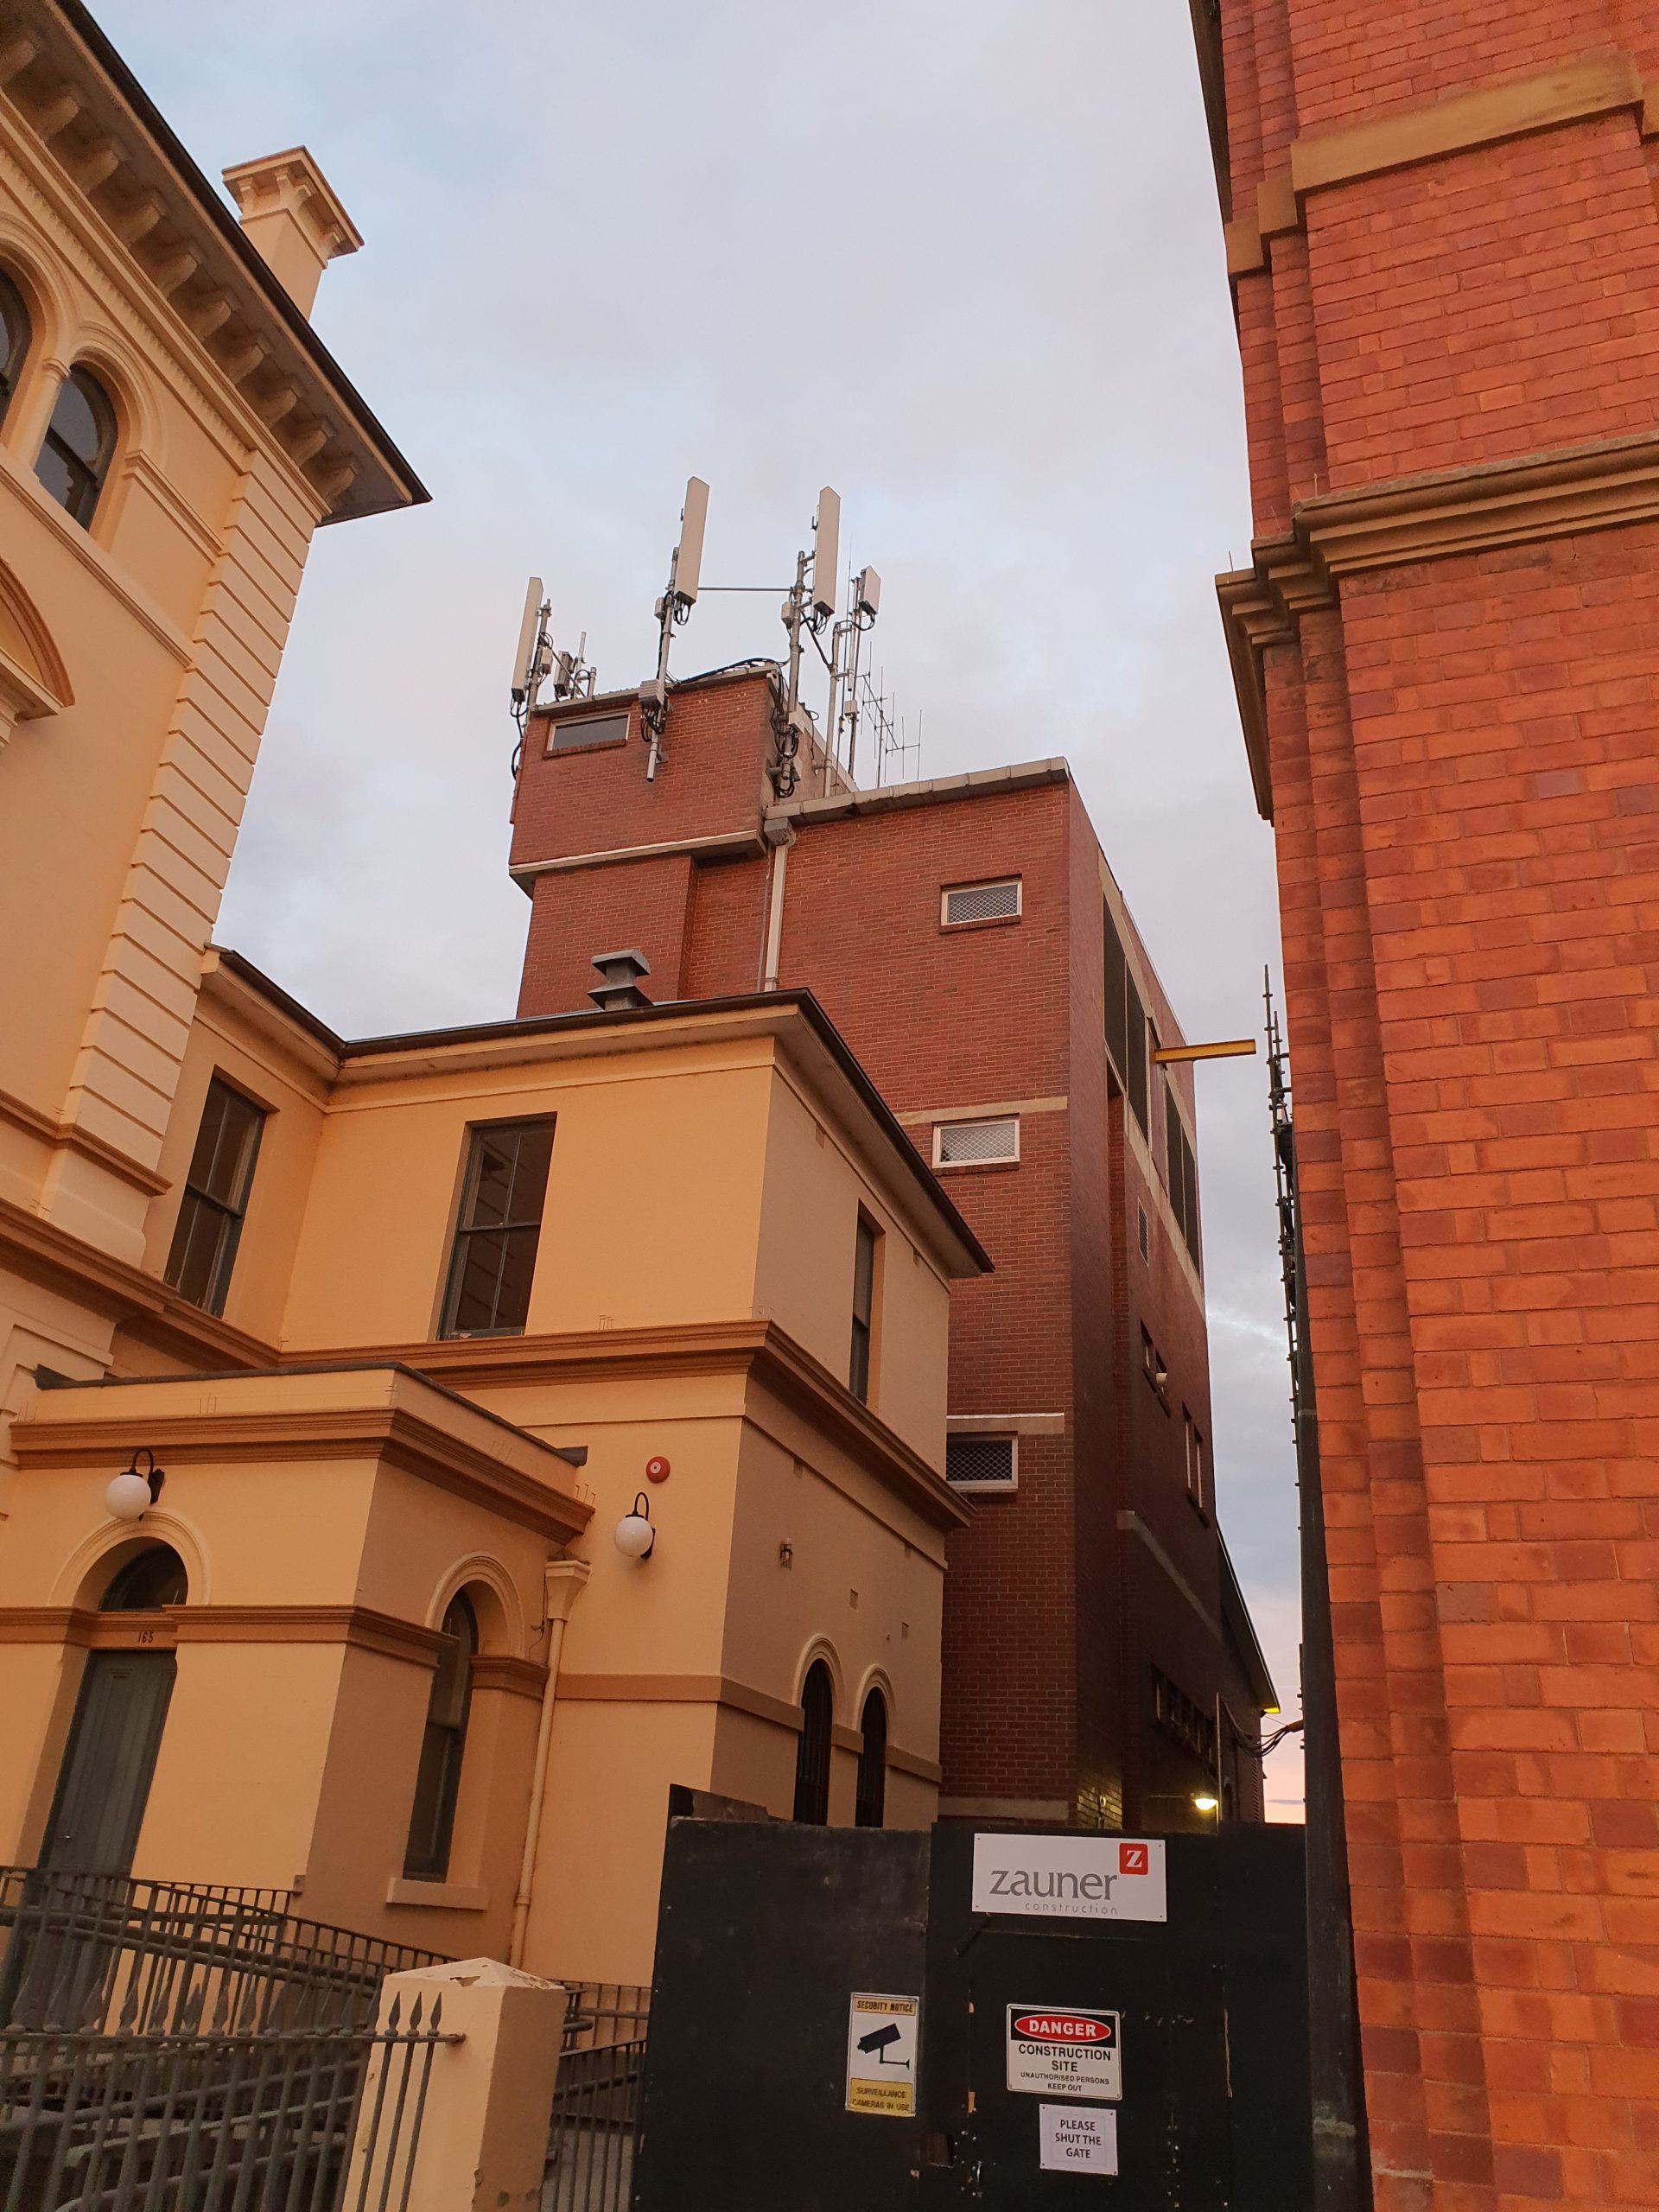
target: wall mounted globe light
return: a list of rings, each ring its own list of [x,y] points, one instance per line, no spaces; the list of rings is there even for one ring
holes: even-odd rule
[[[158,1497],[165,1472],[156,1465],[153,1453],[145,1446],[134,1451],[129,1467],[111,1479],[105,1492],[105,1507],[112,1518],[133,1522],[142,1518]],[[142,1470],[138,1465],[141,1459],[147,1464]]]
[[[618,1549],[626,1558],[642,1562],[652,1554],[656,1534],[650,1519],[649,1501],[645,1492],[637,1493],[632,1510],[619,1521],[613,1533],[613,1540]]]

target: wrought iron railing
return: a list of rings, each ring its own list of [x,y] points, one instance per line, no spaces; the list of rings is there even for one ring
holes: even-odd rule
[[[571,1984],[552,2111],[542,2212],[626,2212],[631,2198],[634,2152],[639,2120],[650,1991],[634,1985]]]
[[[0,2028],[68,2033],[247,2035],[272,2031],[369,2026],[374,2018],[385,1974],[435,1962],[432,1954],[298,1918],[288,1912],[285,1892],[9,1867],[0,1868]]]
[[[332,2027],[271,2031],[257,2034],[0,2031],[0,2212],[385,2212],[406,2205],[435,2048],[461,2039],[442,2032],[440,1998],[424,2020],[418,1998],[404,2021],[395,2000],[384,2030]]]

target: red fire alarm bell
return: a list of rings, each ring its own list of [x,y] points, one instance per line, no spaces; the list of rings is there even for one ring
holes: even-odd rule
[[[648,1479],[654,1483],[659,1483],[666,1479],[671,1472],[671,1463],[666,1458],[659,1455],[647,1459],[645,1471]]]

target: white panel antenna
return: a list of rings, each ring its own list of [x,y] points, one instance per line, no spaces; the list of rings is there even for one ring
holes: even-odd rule
[[[641,684],[639,696],[642,732],[647,745],[646,780],[654,780],[661,760],[669,698],[668,662],[673,629],[687,620],[698,595],[709,493],[708,483],[694,476],[688,480],[682,512],[680,535],[671,558],[669,582],[655,608],[659,625],[659,645],[656,675]]]
[[[838,597],[839,534],[841,503],[838,493],[826,486],[820,492],[814,531],[813,575],[811,591],[811,612],[818,625],[834,616]]]
[[[694,476],[687,480],[680,537],[672,562],[671,588],[672,595],[688,609],[697,600],[709,487],[705,481]]]
[[[533,575],[529,579],[514,661],[511,694],[515,709],[524,710],[528,696],[533,691],[536,678],[532,663],[537,658],[543,617],[548,610],[544,601],[543,579]]]

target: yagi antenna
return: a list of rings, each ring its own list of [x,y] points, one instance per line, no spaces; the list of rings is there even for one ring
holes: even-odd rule
[[[709,484],[694,476],[688,480],[682,512],[680,534],[671,557],[668,585],[654,608],[659,623],[659,646],[656,676],[640,685],[641,722],[648,747],[646,780],[654,780],[661,754],[668,699],[668,662],[673,629],[687,620],[698,595],[709,495]]]

